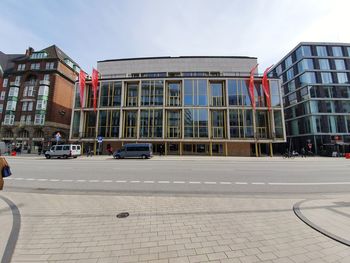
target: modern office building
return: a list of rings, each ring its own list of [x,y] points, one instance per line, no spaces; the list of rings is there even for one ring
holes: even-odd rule
[[[257,59],[252,57],[156,57],[152,58],[139,58],[98,61],[98,69],[100,73],[97,112],[93,108],[93,95],[91,87],[91,81],[87,81],[84,104],[81,108],[78,82],[76,86],[73,114],[70,136],[71,141],[75,141],[85,145],[90,144],[97,148],[96,138],[100,135],[103,139],[102,150],[105,154],[108,144],[114,149],[119,149],[124,143],[147,142],[152,143],[154,152],[163,151],[167,154],[183,155],[188,154],[246,156],[272,153],[272,143],[285,142],[285,133],[280,90],[280,82],[278,78],[270,78],[269,82],[271,87],[272,111],[268,110],[265,97],[262,90],[261,76],[255,75],[255,88],[256,110],[253,110],[248,90],[250,70],[257,64]]]
[[[78,66],[74,61],[61,50],[57,46],[53,45],[37,52],[32,48],[28,48],[22,56],[11,59],[12,70],[4,72],[0,100],[0,104],[2,112],[0,135],[1,140],[7,143],[10,151],[12,147],[19,149],[23,152],[35,152],[40,147],[49,146],[51,142],[55,140],[55,134],[59,131],[62,140],[68,141],[70,127],[72,106],[72,99],[74,92],[74,84],[77,78]]]
[[[292,146],[293,149],[298,151],[302,148],[308,149],[317,154],[328,154],[335,151],[342,152],[349,152],[350,136],[350,85],[349,81],[350,63],[350,44],[336,43],[317,43],[301,42],[272,68],[270,72],[279,76],[282,82],[282,89],[287,135],[288,140]]]

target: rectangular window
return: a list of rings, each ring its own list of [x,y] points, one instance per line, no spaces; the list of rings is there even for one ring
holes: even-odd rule
[[[342,59],[336,59],[334,60],[335,64],[336,70],[346,70],[345,61]]]
[[[29,125],[31,124],[31,115],[27,115],[26,120],[26,124]]]
[[[50,75],[49,74],[45,74],[43,80],[49,81],[50,79]]]
[[[329,72],[321,72],[321,77],[322,83],[326,84],[333,83],[332,76],[333,75]]]
[[[3,87],[6,88],[8,84],[8,78],[4,78],[3,81]]]
[[[98,135],[103,137],[106,138],[118,138],[119,136],[119,129],[120,111],[118,110],[104,110],[99,112],[99,114]]]
[[[343,55],[343,53],[341,47],[332,47],[333,56],[338,57],[342,57]]]
[[[207,81],[202,79],[200,80],[185,80],[184,85],[184,105],[187,106],[206,106],[208,105],[207,86]]]
[[[11,111],[15,111],[16,109],[17,101],[8,101],[6,106],[6,110]]]
[[[136,83],[127,83],[126,92],[126,106],[132,107],[136,107],[138,104],[138,84]]]
[[[317,55],[322,57],[326,57],[327,55],[327,50],[325,46],[316,46]]]
[[[17,70],[20,71],[24,71],[25,69],[25,64],[18,64]]]
[[[316,77],[314,72],[306,72],[304,73],[300,76],[299,77],[300,83],[301,85],[312,84],[316,83]]]
[[[229,114],[230,114],[229,119],[230,117],[230,134],[231,138],[254,138],[253,117],[252,110],[232,109]]]
[[[5,94],[6,92],[5,91],[1,91],[0,98],[0,100],[4,100],[5,98]]]
[[[294,72],[293,68],[289,68],[291,69],[287,70],[286,74],[287,78],[287,81],[291,80],[294,76]]]
[[[185,109],[184,114],[184,121],[185,125],[184,130],[185,135],[184,133],[185,138],[207,138],[208,136],[208,111],[205,109]]]
[[[28,102],[23,102],[22,105],[22,111],[27,111],[27,108]]]
[[[304,71],[309,70],[310,70],[314,69],[313,60],[311,59],[305,59],[301,60],[298,64],[298,72],[301,73]],[[288,73],[287,71],[287,75],[288,77]]]
[[[121,104],[121,96],[122,84],[121,80],[116,82],[103,82],[101,86],[101,90],[100,105],[102,107],[113,107],[120,106]]]
[[[32,111],[33,109],[33,102],[28,102],[28,111]]]
[[[16,86],[20,86],[21,78],[21,76],[16,76],[15,80],[15,84]]]
[[[229,105],[239,105],[250,106],[251,104],[250,96],[249,96],[247,83],[246,80],[243,80],[240,79],[236,80],[228,80],[228,87]]]
[[[221,139],[226,137],[225,131],[226,127],[225,123],[226,123],[225,119],[226,119],[225,111],[219,110],[212,110],[211,113],[211,125],[212,129],[211,134],[212,138],[219,138]]]
[[[274,111],[274,116],[275,132],[275,137],[278,138],[283,138],[284,136],[283,128],[282,113],[281,111],[277,110],[278,111]]]
[[[137,111],[125,111],[124,114],[124,137],[127,138],[136,138],[137,134],[137,129],[136,131],[137,123]]]
[[[293,64],[292,59],[292,57],[290,56],[286,58],[285,63],[285,69],[287,69]]]
[[[321,70],[329,70],[330,68],[329,60],[327,59],[321,59],[317,60],[319,61],[319,66]]]
[[[163,81],[153,80],[149,81],[142,81],[141,88],[141,106],[159,106],[163,105]]]
[[[167,85],[167,90],[168,94],[167,103],[168,106],[181,106],[181,82],[168,82]]]
[[[34,86],[28,86],[27,92],[27,96],[32,97],[34,96]]]
[[[40,86],[39,88],[38,95],[41,96],[48,96],[49,88],[48,86]]]
[[[256,113],[256,127],[257,137],[260,138],[268,138],[269,133],[268,120],[268,115],[266,110],[257,110]]]
[[[171,110],[167,111],[167,137],[170,138],[180,138],[181,136],[181,112],[176,110]]]
[[[37,100],[36,109],[37,110],[46,110],[47,104],[47,100]]]
[[[46,71],[47,70],[54,69],[54,62],[47,62],[45,66]]]
[[[348,80],[348,78],[347,73],[337,73],[338,83],[342,84],[349,83]]]
[[[31,70],[39,70],[40,68],[40,63],[32,63],[30,67]]]
[[[34,121],[34,125],[44,125],[45,121],[45,114],[36,114],[35,117]]]
[[[303,46],[299,47],[296,51],[296,56],[297,60],[299,60],[304,57],[307,57],[312,56],[311,51],[311,50],[310,46]]]
[[[20,118],[20,122],[22,125],[25,124],[26,120],[26,116],[24,115],[23,114]]]
[[[4,124],[7,125],[13,125],[14,123],[15,115],[10,114],[6,114],[4,118]]]
[[[281,105],[281,100],[279,90],[280,92],[279,82],[275,80],[269,80],[270,87],[270,91],[271,105],[273,107],[280,107]]]
[[[140,137],[143,138],[161,138],[162,136],[163,111],[161,110],[155,110],[151,109],[153,110],[141,110],[140,115]]]
[[[18,97],[19,89],[18,87],[12,87],[9,89],[9,92],[8,96],[11,97]]]
[[[0,113],[2,113],[3,112],[4,104],[0,104]]]
[[[224,84],[221,82],[210,82],[210,89],[211,99],[210,106],[218,107],[219,106],[223,106],[225,105],[224,90]]]

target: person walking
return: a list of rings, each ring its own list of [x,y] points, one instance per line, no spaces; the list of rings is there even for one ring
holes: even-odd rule
[[[4,181],[2,173],[5,166],[9,166],[5,158],[6,157],[0,156],[0,190],[2,190],[4,185]]]
[[[306,159],[306,151],[304,147],[302,147],[301,152],[302,158],[304,158],[305,157]]]

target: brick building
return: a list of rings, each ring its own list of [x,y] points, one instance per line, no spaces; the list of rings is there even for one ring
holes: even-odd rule
[[[9,149],[16,147],[23,152],[35,152],[42,146],[46,147],[55,141],[55,133],[60,132],[62,141],[68,140],[71,116],[72,102],[75,81],[80,67],[73,60],[57,47],[54,45],[36,52],[33,48],[27,48],[25,55],[11,59],[12,69],[4,72],[3,76],[0,103],[2,110],[0,134],[0,139],[6,142]]]

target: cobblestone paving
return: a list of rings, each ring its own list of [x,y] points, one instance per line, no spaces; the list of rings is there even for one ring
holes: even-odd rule
[[[292,207],[299,199],[291,199],[260,197],[218,196],[147,196],[71,195],[3,192],[2,195],[12,200],[19,208],[22,220],[20,233],[12,262],[92,262],[96,263],[111,262],[166,262],[170,263],[181,262],[237,262],[241,263],[262,262],[287,263],[312,262],[350,262],[350,251],[348,247],[326,237],[307,226],[294,215]],[[121,219],[116,218],[116,214],[125,211],[129,212],[131,216]]]

